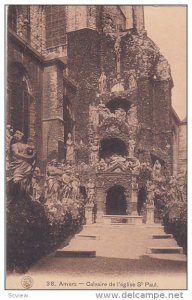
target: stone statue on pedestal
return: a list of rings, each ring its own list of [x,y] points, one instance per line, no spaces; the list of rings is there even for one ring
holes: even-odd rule
[[[129,140],[129,157],[132,158],[134,157],[135,145],[135,141],[133,140]]]
[[[86,201],[90,204],[95,202],[95,184],[91,178],[90,178],[87,184],[87,197],[88,201]]]
[[[97,164],[99,159],[98,156],[99,147],[98,140],[96,139],[94,139],[90,147],[90,155],[91,165],[95,165]]]
[[[132,126],[136,126],[138,125],[137,112],[137,107],[133,104],[132,104],[128,112],[127,113],[127,121],[128,125]]]
[[[28,144],[25,144],[22,142],[24,134],[21,132],[17,130],[14,135],[13,138],[14,138],[14,142],[11,147],[12,161],[9,166],[10,176],[9,180],[12,180],[14,184],[19,184],[22,191],[30,192],[31,186],[31,181],[33,173],[35,166],[35,162],[36,152],[34,146],[34,145],[31,139],[28,140]]]
[[[66,161],[68,165],[72,165],[75,161],[75,147],[74,142],[73,142],[71,133],[68,133],[68,138],[66,144]]]
[[[99,85],[99,93],[102,94],[106,92],[107,90],[107,79],[104,71],[102,71],[101,75],[98,81]]]

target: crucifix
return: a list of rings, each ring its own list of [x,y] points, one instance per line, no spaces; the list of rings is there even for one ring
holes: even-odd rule
[[[108,32],[108,36],[109,35],[111,36],[114,41],[115,39],[114,48],[116,55],[117,72],[117,76],[118,74],[120,78],[121,76],[120,60],[121,44],[120,46],[122,37],[126,35],[128,33],[126,32],[120,32],[120,24],[118,19],[115,23],[115,27],[116,31],[114,32]]]

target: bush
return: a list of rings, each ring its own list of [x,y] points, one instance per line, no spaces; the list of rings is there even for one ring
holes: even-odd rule
[[[7,204],[7,259],[7,268],[9,271],[26,272],[30,266],[43,256],[54,250],[65,240],[72,234],[73,234],[80,228],[83,221],[83,217],[84,213],[82,204],[78,202],[74,202],[64,203],[55,204],[50,207],[36,201],[32,201],[30,196],[25,192],[21,192],[18,186],[9,185],[7,188],[7,195],[8,199]]]

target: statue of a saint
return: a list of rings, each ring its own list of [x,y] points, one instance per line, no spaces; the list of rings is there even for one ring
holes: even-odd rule
[[[146,203],[149,205],[154,206],[155,192],[155,186],[152,182],[148,181],[147,182],[146,188],[147,190],[147,198]]]
[[[132,158],[134,157],[135,145],[135,140],[129,140],[129,157]]]
[[[79,174],[77,173],[76,172],[75,176],[72,176],[71,181],[72,194],[72,198],[75,200],[79,198],[80,196],[80,183]]]
[[[107,88],[107,82],[106,84],[107,80],[107,79],[104,71],[102,71],[101,75],[98,81],[99,85],[99,93],[102,94],[106,92]]]
[[[46,202],[49,203],[57,203],[59,199],[60,201],[61,199],[61,191],[60,191],[62,183],[62,170],[58,168],[57,162],[56,159],[53,159],[47,166],[46,174],[45,193]]]
[[[124,109],[119,107],[119,109],[118,107],[115,111],[115,116],[118,120],[123,121],[125,121],[126,117],[126,113]]]
[[[87,184],[87,197],[89,205],[90,203],[94,203],[95,197],[95,184],[91,178],[90,178]]]
[[[162,181],[163,177],[161,171],[161,167],[162,169],[161,162],[160,164],[159,160],[156,160],[153,167],[152,172],[152,178],[157,181]]]
[[[97,106],[93,103],[94,104],[89,106],[89,110],[90,122],[93,126],[95,129],[98,126],[99,122],[99,110]]]
[[[35,169],[33,173],[32,182],[32,199],[35,201],[39,201],[41,197],[42,191],[42,189],[39,183],[41,178],[41,173],[39,167],[35,167]]]
[[[25,192],[30,192],[31,186],[31,181],[34,169],[36,153],[34,146],[30,145],[30,141],[29,144],[25,144],[22,142],[24,134],[21,132],[17,130],[14,135],[14,139],[15,143],[11,146],[12,161],[9,166],[10,173],[10,177],[9,179],[13,181],[14,184],[19,184],[21,189],[27,191]]]
[[[91,165],[96,165],[98,162],[98,156],[99,148],[99,144],[97,139],[94,139],[92,145],[91,143],[90,151],[90,155]]]
[[[132,91],[136,90],[137,88],[137,83],[135,78],[133,74],[130,74],[129,79],[128,77],[128,82],[129,90]]]
[[[71,173],[69,169],[65,169],[67,170],[64,172],[62,177],[63,181],[63,197],[66,198],[71,198],[72,196],[72,192],[71,194],[72,189],[71,182],[72,182]]]
[[[136,126],[138,125],[137,112],[137,108],[133,103],[127,113],[127,121],[128,125],[132,126]]]
[[[75,159],[75,149],[74,149],[75,147],[74,142],[73,142],[71,133],[68,133],[68,138],[66,144],[66,161],[68,165],[72,165],[74,163]]]
[[[12,133],[13,135],[13,131],[11,126],[9,125],[7,125],[6,128],[6,170],[10,169],[9,168],[10,159],[11,147],[11,142],[13,138]]]

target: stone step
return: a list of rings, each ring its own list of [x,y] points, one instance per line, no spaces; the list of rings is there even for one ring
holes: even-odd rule
[[[150,237],[153,239],[172,239],[173,237],[173,235],[171,234],[155,234]]]
[[[98,235],[88,234],[90,235],[86,234],[76,234],[75,237],[75,239],[86,240],[99,240],[100,238],[100,236]]]
[[[103,223],[106,224],[120,224],[125,225],[123,224],[138,225],[142,225],[143,223],[143,218],[142,216],[138,216],[120,215],[103,215],[102,218]]]
[[[173,254],[178,253],[182,254],[183,252],[183,248],[181,247],[149,247],[147,248],[147,252],[148,254],[155,253],[153,254],[157,253],[157,254],[159,253],[164,254],[162,253],[169,254]]]
[[[56,251],[55,256],[56,257],[72,257],[76,258],[74,257],[81,258],[92,258],[96,257],[96,251],[92,250],[88,251],[84,250],[65,250],[65,248],[61,249],[60,249]]]

